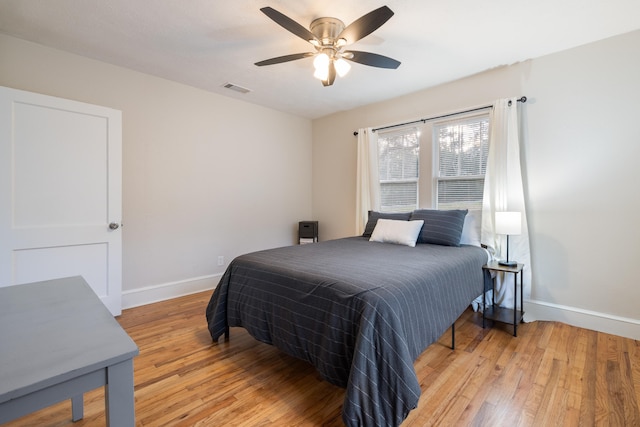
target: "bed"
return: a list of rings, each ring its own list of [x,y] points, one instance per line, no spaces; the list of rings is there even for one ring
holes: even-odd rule
[[[412,246],[370,241],[369,237],[358,236],[305,245],[277,248],[239,256],[230,263],[208,305],[206,315],[210,334],[216,341],[232,327],[243,327],[256,339],[312,364],[326,381],[347,389],[341,417],[347,426],[397,426],[417,404],[421,391],[413,365],[416,358],[443,334],[482,291],[486,278],[481,266],[487,262],[487,252],[480,247],[464,245],[458,247],[424,243]]]

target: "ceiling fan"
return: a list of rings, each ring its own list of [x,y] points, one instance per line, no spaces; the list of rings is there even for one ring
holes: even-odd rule
[[[336,74],[342,77],[349,71],[351,65],[345,60],[380,68],[397,69],[401,63],[394,59],[381,55],[369,52],[350,50],[344,50],[345,46],[352,44],[373,32],[390,19],[395,14],[386,6],[382,6],[361,17],[346,27],[342,21],[336,18],[324,17],[316,19],[310,24],[310,31],[285,15],[270,7],[260,8],[262,12],[282,27],[313,45],[316,52],[297,53],[273,58],[254,63],[258,66],[271,65],[310,57],[314,57],[315,77],[321,80],[324,86],[330,86],[335,82]]]

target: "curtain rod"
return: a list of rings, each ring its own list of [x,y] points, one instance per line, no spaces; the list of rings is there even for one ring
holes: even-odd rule
[[[412,124],[421,123],[425,123],[428,121],[444,118],[477,111],[488,109],[493,107],[493,105],[487,105],[485,106],[479,107],[462,111],[447,114],[433,117],[426,118],[408,122],[386,126],[372,129],[373,132],[380,130],[384,130],[392,128],[404,126]],[[527,100],[526,96],[522,96],[521,98],[517,99],[517,102],[525,103]],[[354,131],[353,133],[354,137],[358,135],[358,131]],[[511,105],[511,101],[509,101],[509,105]]]

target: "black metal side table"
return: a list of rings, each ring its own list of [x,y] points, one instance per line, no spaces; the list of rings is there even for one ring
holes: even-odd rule
[[[493,279],[493,286],[494,296],[492,305],[487,308],[486,301],[486,292],[483,292],[483,329],[485,326],[485,319],[496,321],[513,325],[513,335],[517,338],[517,326],[522,320],[524,315],[523,296],[523,272],[524,264],[517,264],[514,266],[508,266],[500,265],[496,260],[483,266],[483,269],[496,272],[514,273],[514,308],[510,309],[497,306],[495,303],[495,286],[496,278]],[[517,293],[518,272],[520,275],[520,310],[517,309],[517,303],[518,291]]]

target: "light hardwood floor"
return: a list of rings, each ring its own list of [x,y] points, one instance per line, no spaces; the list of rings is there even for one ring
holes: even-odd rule
[[[520,325],[516,339],[508,326],[499,324],[483,330],[480,315],[467,310],[456,323],[456,350],[451,352],[449,330],[416,360],[415,366],[422,388],[420,403],[401,426],[640,426],[640,342],[553,322],[536,322]],[[342,426],[340,414],[345,391],[322,381],[312,367],[250,337],[242,328],[232,328],[230,341],[213,344],[206,328],[204,312],[210,291],[124,311],[118,320],[140,348],[140,354],[134,361],[137,426]],[[96,390],[85,395],[85,419],[72,424],[70,402],[64,402],[14,421],[6,426],[105,426],[103,390]]]

